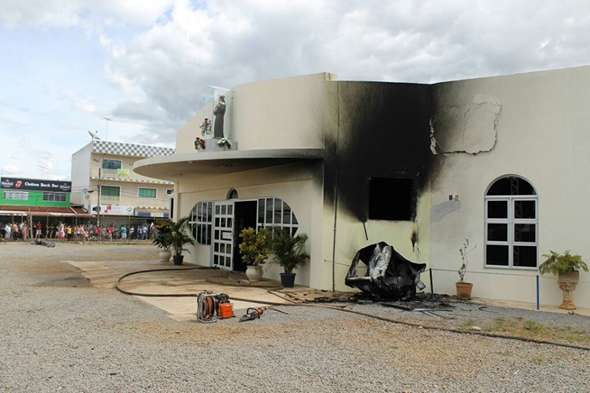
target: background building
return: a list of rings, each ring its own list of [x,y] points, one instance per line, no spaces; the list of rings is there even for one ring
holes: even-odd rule
[[[118,224],[129,223],[133,221],[144,221],[150,218],[167,218],[170,214],[170,204],[173,194],[173,182],[141,176],[133,171],[133,165],[136,160],[143,158],[157,156],[165,156],[173,154],[174,149],[156,146],[123,143],[99,140],[94,140],[72,155],[72,203],[83,206],[95,215],[100,205],[101,224]]]
[[[2,177],[0,181],[0,223],[27,221],[31,217],[34,222],[40,222],[44,225],[51,224],[53,225],[59,221],[75,224],[79,218],[87,218],[89,214],[83,209],[70,207],[71,190],[71,182],[67,181],[32,179],[24,178]]]

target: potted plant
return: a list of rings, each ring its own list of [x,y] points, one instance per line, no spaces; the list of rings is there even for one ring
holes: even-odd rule
[[[161,263],[167,263],[171,257],[171,253],[170,248],[172,244],[170,234],[170,221],[164,221],[156,224],[157,233],[155,237],[152,242],[156,246],[160,249],[159,255]]]
[[[241,240],[239,247],[240,254],[247,266],[246,275],[250,282],[260,281],[262,277],[262,264],[264,264],[268,256],[268,235],[266,230],[261,230],[257,232],[254,228],[249,227],[241,230],[239,236]]]
[[[288,229],[284,229],[282,230],[275,230],[274,237],[271,242],[271,249],[277,261],[284,269],[284,273],[280,273],[282,286],[288,288],[293,288],[296,274],[292,272],[297,266],[304,263],[310,256],[305,251],[305,244],[307,237],[304,233],[296,236],[291,236]]]
[[[190,251],[184,248],[184,244],[195,244],[194,240],[188,235],[186,231],[186,227],[188,223],[189,217],[185,217],[178,220],[178,221],[170,223],[170,239],[171,245],[174,250],[173,261],[175,265],[180,265],[183,263],[184,255],[182,255],[182,251]]]
[[[471,296],[473,285],[472,283],[466,282],[464,280],[465,275],[468,262],[467,254],[470,250],[469,249],[469,239],[465,239],[465,240],[459,251],[461,257],[462,263],[459,270],[458,269],[459,280],[456,284],[456,293],[458,298],[461,299],[467,300],[471,299]]]
[[[576,306],[573,301],[572,294],[576,287],[579,280],[580,270],[587,272],[589,271],[587,264],[582,259],[581,255],[572,255],[569,250],[562,254],[552,251],[542,256],[547,259],[538,267],[541,274],[554,274],[558,276],[558,282],[563,294],[562,304],[559,307],[566,310],[575,310]]]

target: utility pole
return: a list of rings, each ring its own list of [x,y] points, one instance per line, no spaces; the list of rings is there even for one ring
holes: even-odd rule
[[[97,227],[101,228],[100,227],[100,223],[101,205],[101,186],[100,182],[101,178],[101,169],[99,166],[98,171],[97,192]]]

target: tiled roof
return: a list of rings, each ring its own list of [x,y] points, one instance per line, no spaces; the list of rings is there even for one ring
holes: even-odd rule
[[[93,152],[97,153],[136,157],[143,157],[166,156],[174,154],[174,149],[170,148],[157,146],[115,142],[99,140],[95,140],[92,142]]]

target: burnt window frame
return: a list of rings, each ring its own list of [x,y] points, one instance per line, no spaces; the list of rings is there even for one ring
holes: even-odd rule
[[[538,270],[539,262],[539,207],[538,194],[532,183],[527,179],[521,176],[512,174],[502,176],[495,179],[490,183],[485,192],[484,199],[484,231],[483,264],[485,268],[500,269],[533,270]],[[527,183],[533,194],[514,194],[508,195],[490,194],[490,192],[498,182],[509,178],[515,178]],[[514,246],[519,247],[535,247],[535,266],[514,266]],[[487,249],[489,245],[496,246],[508,247],[508,260],[506,265],[492,264],[488,264],[488,254]],[[516,225],[535,225],[534,237],[535,236],[534,242],[530,241],[516,241],[515,236],[516,231],[515,229]],[[530,201],[534,203],[534,218],[517,218],[515,212],[515,203],[523,201]],[[507,237],[506,241],[492,240],[488,240],[489,233],[488,228],[488,224],[498,224],[507,226]],[[507,211],[506,218],[488,217],[488,206],[491,201],[499,202],[497,201],[505,202]]]
[[[417,213],[417,184],[416,179],[406,176],[377,176],[368,178],[367,187],[367,216],[369,220],[382,221],[405,222],[409,222],[414,221]],[[410,187],[409,192],[409,209],[407,215],[396,214],[386,215],[377,215],[372,208],[372,195],[373,191],[372,186],[374,181],[384,181],[382,180],[399,181],[403,181],[408,182]]]

